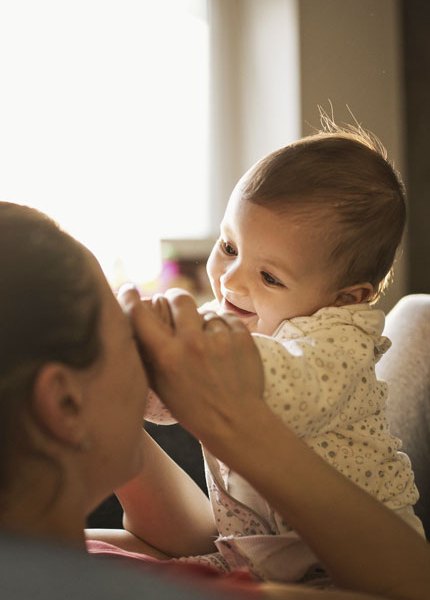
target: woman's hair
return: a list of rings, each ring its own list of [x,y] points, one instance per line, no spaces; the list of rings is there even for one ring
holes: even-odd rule
[[[257,204],[267,206],[281,213],[290,207],[321,226],[322,241],[329,237],[329,258],[338,268],[338,276],[335,283],[341,287],[367,282],[373,285],[376,299],[383,290],[390,277],[395,255],[402,238],[406,219],[405,189],[400,177],[388,160],[385,149],[376,137],[356,127],[341,129],[331,123],[328,130],[302,139],[268,155],[260,161],[247,173],[241,190],[243,198]]]
[[[0,457],[0,486],[4,483],[8,454],[19,439],[25,438],[25,432],[21,431],[21,412],[31,398],[35,378],[41,366],[51,361],[61,362],[77,369],[85,369],[95,362],[101,351],[99,328],[101,301],[95,277],[82,246],[45,215],[31,208],[10,203],[0,202]]]

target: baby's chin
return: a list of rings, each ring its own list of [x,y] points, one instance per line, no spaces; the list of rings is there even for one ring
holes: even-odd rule
[[[230,311],[225,311],[228,312],[233,313],[244,324],[251,333],[257,333],[258,331],[258,319],[257,315],[253,314],[248,316],[241,315],[236,312]]]
[[[265,335],[272,335],[274,331],[274,328],[266,323],[262,322],[257,315],[253,315],[252,317],[240,319],[243,321],[250,333],[253,333]]]
[[[272,325],[262,321],[257,313],[252,313],[239,309],[230,303],[225,302],[222,297],[221,300],[218,300],[218,304],[221,309],[221,314],[224,312],[229,312],[233,314],[244,323],[250,333],[257,333],[271,336],[275,329]]]

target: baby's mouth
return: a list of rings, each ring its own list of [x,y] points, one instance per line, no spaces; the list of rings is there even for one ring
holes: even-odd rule
[[[248,311],[238,307],[225,298],[223,300],[223,306],[224,310],[232,312],[238,316],[241,317],[247,317],[254,316],[256,313]]]

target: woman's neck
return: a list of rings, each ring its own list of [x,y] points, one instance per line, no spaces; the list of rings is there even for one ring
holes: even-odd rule
[[[83,526],[79,529],[73,526],[70,519],[63,520],[59,521],[55,518],[49,517],[49,519],[41,518],[36,524],[33,519],[28,520],[20,514],[11,515],[8,513],[4,521],[3,516],[0,519],[0,529],[10,533],[19,535],[21,536],[62,543],[69,546],[84,550],[85,548],[85,540],[83,530]]]
[[[15,474],[13,487],[2,494],[0,498],[0,528],[6,531],[20,535],[48,539],[66,543],[84,549],[85,545],[84,529],[85,525],[85,513],[84,504],[77,491],[78,485],[72,489],[67,482],[67,477],[56,477],[57,473],[52,472],[35,466],[30,472]]]

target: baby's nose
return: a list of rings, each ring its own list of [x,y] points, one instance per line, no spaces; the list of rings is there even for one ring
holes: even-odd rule
[[[221,286],[227,291],[237,294],[245,295],[247,292],[247,279],[245,275],[243,267],[239,264],[235,264],[230,267],[224,274],[221,278]]]

